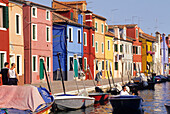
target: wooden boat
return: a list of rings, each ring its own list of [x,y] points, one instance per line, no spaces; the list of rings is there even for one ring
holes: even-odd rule
[[[112,113],[119,113],[117,114],[122,113],[126,113],[128,112],[129,114],[129,111],[136,111],[134,112],[139,111],[141,111],[141,108],[142,98],[138,96],[134,95],[121,95],[123,96],[117,95],[119,96],[111,96],[109,99],[110,102],[112,106],[114,112]]]
[[[89,97],[91,97],[95,98],[95,104],[94,102],[95,106],[101,105],[104,105],[108,103],[109,93],[89,93]]]
[[[167,76],[167,81],[170,81],[170,75]]]
[[[4,93],[0,95],[0,99],[3,104],[0,104],[0,114],[7,114],[5,113],[14,114],[36,114],[49,113],[51,108],[52,108],[52,103],[53,105],[54,99],[52,95],[51,96],[47,89],[42,87],[28,86],[1,86],[0,89],[1,93],[2,92]],[[4,98],[7,100],[4,102],[3,102]],[[4,97],[2,97],[4,94],[6,96]],[[21,94],[22,92],[22,96]],[[14,96],[11,96],[12,95]]]
[[[168,104],[165,104],[166,110],[167,110],[167,114],[170,114],[170,103],[166,103]]]
[[[71,110],[70,109],[72,110],[84,108],[90,106],[94,104],[94,100],[96,99],[90,97],[80,96],[74,95],[64,94],[62,95],[58,95],[54,97],[55,101],[56,107],[58,110],[69,110],[67,109]]]

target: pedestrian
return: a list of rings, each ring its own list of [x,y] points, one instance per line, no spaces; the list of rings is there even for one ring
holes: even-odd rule
[[[122,89],[123,89],[120,93],[120,95],[129,95],[129,94],[126,90],[126,86],[123,86]]]
[[[101,80],[102,72],[98,72],[96,75],[95,81],[97,81],[97,86],[101,86],[100,82]]]
[[[0,73],[2,77],[2,84],[4,85],[8,85],[8,72],[9,68],[7,67],[9,67],[9,63],[7,62],[4,63],[4,68],[1,69],[1,73]]]
[[[16,65],[17,64],[13,63],[12,62],[11,67],[9,70],[9,85],[18,85],[19,81],[18,72],[17,74]]]

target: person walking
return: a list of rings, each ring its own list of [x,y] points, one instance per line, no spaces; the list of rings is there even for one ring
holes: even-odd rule
[[[4,68],[1,69],[1,73],[0,73],[2,77],[2,84],[4,85],[8,85],[8,73],[9,69],[8,66],[9,68],[9,63],[7,62],[4,63]]]
[[[18,85],[19,81],[18,72],[17,74],[16,65],[17,64],[13,63],[12,62],[11,67],[9,70],[9,85]]]

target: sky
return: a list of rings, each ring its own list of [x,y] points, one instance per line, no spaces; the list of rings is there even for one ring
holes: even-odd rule
[[[166,35],[170,34],[170,0],[86,0],[87,4],[87,9],[94,11],[92,12],[94,13],[105,17],[106,19],[107,17],[107,22],[109,25],[112,24],[138,24],[138,25],[144,32],[149,34],[153,33],[154,36],[155,34],[155,32],[158,31],[161,33],[165,33]],[[49,5],[50,4],[50,0],[31,0],[33,1],[40,2],[44,4]],[[61,1],[79,1],[77,0],[58,0]]]

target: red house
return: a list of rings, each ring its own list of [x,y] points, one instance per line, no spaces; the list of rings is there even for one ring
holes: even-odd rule
[[[136,76],[137,73],[139,73],[139,69],[141,73],[142,69],[142,56],[141,51],[142,43],[139,39],[139,28],[137,24],[128,24],[130,25],[126,25],[127,29],[127,36],[130,37],[134,38],[136,40],[134,41],[133,42],[133,76]]]
[[[4,64],[6,61],[9,62],[9,21],[8,6],[8,0],[0,0],[0,15],[1,13],[0,18],[0,37],[1,35],[0,40],[0,71],[4,66]],[[1,82],[3,81],[0,81],[0,85],[2,84]]]
[[[95,76],[94,75],[94,68],[95,64],[94,66],[95,54],[95,43],[94,45],[95,39],[94,40],[95,36],[95,29],[94,29],[92,21],[93,21],[92,18],[92,12],[87,10],[86,12],[85,10],[85,24],[83,30],[84,34],[83,32],[83,65],[84,71],[86,74],[86,79],[92,79],[92,75],[94,79]],[[87,68],[89,67],[91,72],[89,72],[89,70]]]

